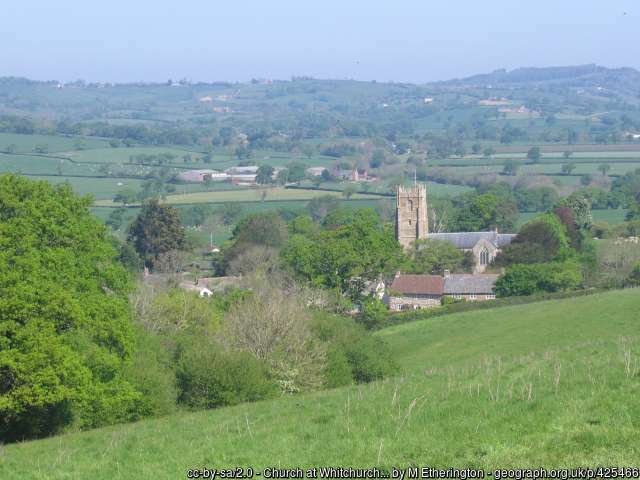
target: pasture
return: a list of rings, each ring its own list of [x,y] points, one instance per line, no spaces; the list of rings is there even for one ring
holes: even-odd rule
[[[251,202],[290,201],[306,201],[322,195],[329,195],[342,197],[342,192],[337,192],[297,189],[288,189],[278,187],[274,188],[257,188],[237,190],[198,192],[172,195],[168,195],[163,203],[174,205],[187,204],[210,203]],[[370,200],[381,199],[379,195],[355,193],[351,197],[352,200]],[[114,202],[107,200],[97,201],[95,206],[115,206]]]
[[[640,296],[637,288],[588,296],[455,314],[418,321],[382,330],[377,334],[391,346],[401,374],[383,381],[202,412],[187,412],[156,419],[1,447],[0,475],[6,479],[56,478],[182,478],[188,468],[252,467],[377,466],[387,470],[394,466],[470,467],[487,469],[524,467],[637,466],[640,461],[640,336]]]

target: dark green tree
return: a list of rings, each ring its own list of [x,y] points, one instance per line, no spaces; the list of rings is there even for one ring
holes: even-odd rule
[[[259,166],[256,177],[256,182],[259,184],[268,184],[273,183],[273,179],[274,169],[273,167],[269,165],[264,164]]]
[[[128,240],[132,242],[136,250],[147,266],[152,267],[160,255],[171,250],[178,250],[183,248],[185,244],[185,233],[178,210],[168,205],[162,205],[155,199],[144,204],[141,211],[129,228]]]

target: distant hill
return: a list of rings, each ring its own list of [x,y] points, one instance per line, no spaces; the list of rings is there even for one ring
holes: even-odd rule
[[[626,85],[640,82],[640,72],[632,68],[625,67],[613,69],[593,64],[588,65],[549,67],[525,67],[512,70],[501,69],[485,74],[480,74],[460,79],[453,79],[438,83],[442,85],[450,84],[484,86],[492,85],[493,86],[513,84],[559,83],[567,85],[582,86],[598,86],[609,85],[613,83]]]
[[[240,467],[380,466],[389,470],[392,466],[475,467],[488,469],[521,467],[632,466],[640,465],[640,400],[640,296],[637,288],[590,296],[464,313],[418,321],[383,330],[377,333],[391,345],[404,372],[401,376],[380,382],[202,412],[188,413],[31,442],[3,446],[0,450],[0,478],[48,478],[185,478],[187,468]]]

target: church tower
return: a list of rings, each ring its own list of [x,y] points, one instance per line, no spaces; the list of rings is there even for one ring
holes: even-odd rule
[[[411,187],[398,186],[396,196],[396,238],[401,245],[406,249],[410,247],[415,240],[427,238],[428,232],[426,185],[417,184]]]

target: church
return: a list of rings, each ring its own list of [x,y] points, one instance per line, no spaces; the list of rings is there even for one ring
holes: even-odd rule
[[[463,252],[471,252],[474,260],[474,266],[473,273],[483,273],[503,247],[510,244],[516,235],[512,234],[501,234],[496,231],[476,232],[429,233],[428,220],[426,185],[417,184],[411,187],[398,186],[396,197],[396,237],[398,241],[405,249],[409,249],[416,240],[430,239],[447,241]]]

